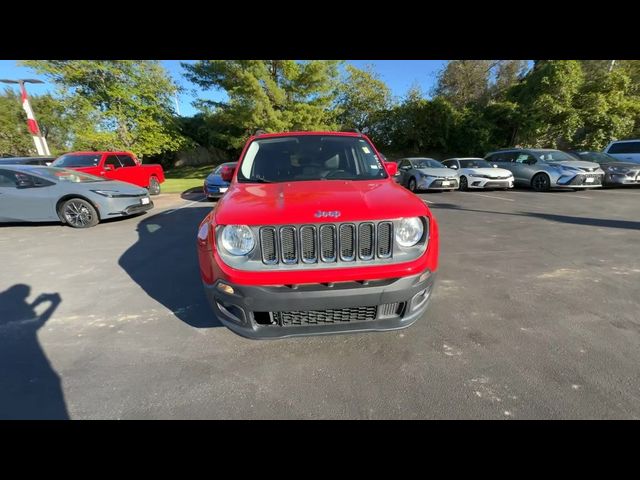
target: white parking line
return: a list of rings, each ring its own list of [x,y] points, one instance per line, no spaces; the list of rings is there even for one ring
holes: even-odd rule
[[[423,202],[430,204],[433,204],[434,202],[428,200],[423,199],[422,198]]]
[[[171,214],[181,209],[186,208],[196,203],[198,203],[202,201],[205,197],[202,198],[191,202],[190,202],[182,206],[164,211],[159,213],[160,214],[166,215],[167,214]]]
[[[515,200],[502,197],[495,196],[483,194],[472,192],[465,192],[466,194],[471,195],[483,196],[484,197],[498,199],[500,200],[514,202]]]

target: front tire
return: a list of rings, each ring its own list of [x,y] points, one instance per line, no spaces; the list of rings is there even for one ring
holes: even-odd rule
[[[468,189],[468,182],[466,178],[465,176],[461,177],[460,178],[459,190],[463,191],[467,191]]]
[[[531,185],[534,191],[541,192],[545,192],[550,190],[550,179],[546,174],[542,173],[538,173],[532,178]]]
[[[154,176],[152,176],[149,181],[149,185],[148,188],[150,195],[156,195],[160,194],[161,189],[159,180]]]
[[[62,222],[65,223],[74,228],[89,228],[99,224],[99,217],[96,210],[88,201],[78,198],[73,198],[65,201],[60,207],[58,213]]]
[[[414,177],[411,177],[408,183],[408,188],[411,192],[416,193],[417,191],[417,183]]]

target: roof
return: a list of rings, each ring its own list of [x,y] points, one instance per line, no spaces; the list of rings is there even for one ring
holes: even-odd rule
[[[452,160],[485,160],[481,157],[454,157],[446,159],[443,161]]]
[[[353,132],[324,131],[323,131],[294,131],[290,132],[268,133],[257,134],[251,138],[271,138],[275,137],[298,136],[324,135],[327,136],[329,135],[334,136],[357,137],[363,137],[364,134]]]
[[[118,154],[122,154],[133,155],[133,153],[128,151],[76,151],[72,152],[68,152],[63,155],[92,155],[113,154],[117,155]]]

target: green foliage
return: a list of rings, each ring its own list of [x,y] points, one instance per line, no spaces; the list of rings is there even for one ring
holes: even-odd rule
[[[487,99],[489,91],[489,81],[491,69],[495,66],[495,62],[488,60],[454,60],[448,62],[445,68],[440,72],[437,84],[434,90],[435,95],[446,99],[456,108],[461,109],[476,103],[482,103]]]
[[[331,107],[335,100],[338,80],[338,61],[250,60],[203,60],[192,64],[183,64],[188,79],[203,88],[207,89],[211,88],[224,90],[229,98],[227,102],[199,102],[213,106],[213,115],[219,115],[218,119],[226,121],[231,127],[225,135],[230,148],[240,148],[248,136],[258,129],[271,131],[312,130],[335,129],[337,125],[335,112]]]
[[[369,133],[377,122],[376,113],[388,109],[391,103],[391,93],[388,87],[370,67],[363,70],[347,64],[345,77],[338,88],[338,100],[337,104],[338,120],[343,128],[356,128],[365,133]]]
[[[58,60],[52,61],[30,60],[23,63],[49,78],[59,86],[61,95],[74,120],[74,148],[119,149],[131,150],[140,157],[179,148],[184,140],[179,134],[173,117],[172,100],[177,88],[158,61],[108,60]]]
[[[3,95],[0,96],[0,155],[13,156],[31,155],[36,153],[34,144],[26,126],[26,117],[22,108],[20,95],[15,93],[12,89],[6,88]]]

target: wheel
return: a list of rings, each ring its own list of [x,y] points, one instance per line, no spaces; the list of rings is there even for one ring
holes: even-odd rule
[[[408,188],[410,191],[415,193],[417,190],[417,185],[416,181],[414,177],[411,177],[408,183]]]
[[[542,173],[538,173],[532,178],[531,185],[534,190],[538,192],[542,192],[550,190],[550,182],[549,178],[546,174]]]
[[[160,183],[156,177],[152,176],[149,181],[149,185],[148,188],[150,195],[156,195],[160,194]]]
[[[465,176],[461,177],[460,178],[459,190],[463,191],[467,191],[468,189],[468,182],[466,178]]]
[[[99,217],[97,212],[93,206],[88,201],[78,198],[73,198],[65,201],[59,208],[59,218],[65,223],[74,228],[87,228],[95,226],[99,223]]]

